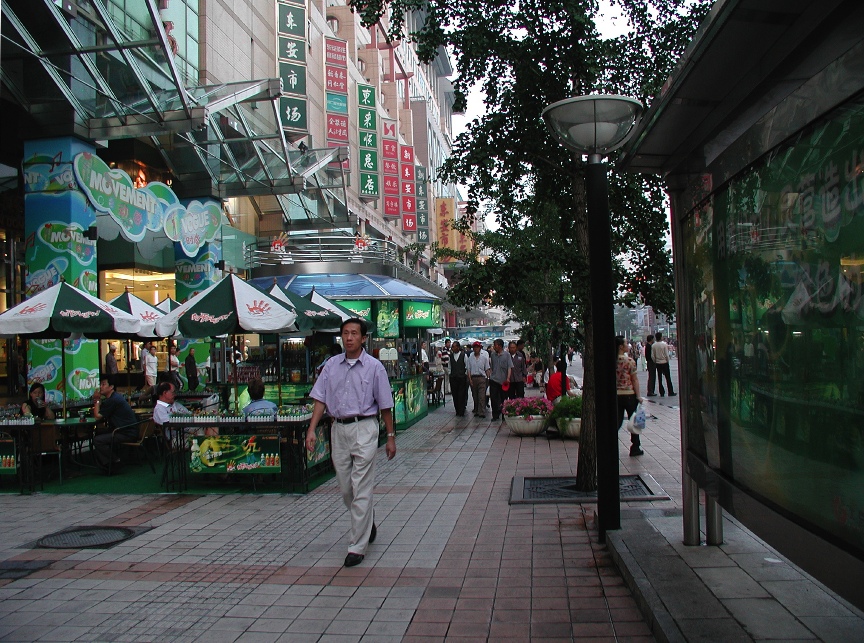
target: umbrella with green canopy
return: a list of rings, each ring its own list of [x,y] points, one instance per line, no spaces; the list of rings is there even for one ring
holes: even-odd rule
[[[178,333],[187,338],[202,338],[245,333],[289,333],[297,318],[297,313],[279,299],[231,274],[192,298],[157,321],[155,326],[157,335],[168,337]],[[237,378],[234,376],[235,400],[235,410],[238,402],[237,387]],[[236,339],[233,343],[236,353]]]
[[[175,300],[167,296],[165,299],[158,303],[155,307],[164,313],[167,313],[181,306],[181,304]]]
[[[155,332],[155,324],[158,319],[165,315],[164,312],[152,306],[127,290],[127,291],[110,301],[109,304],[141,320],[141,329],[139,333],[142,337],[156,337]]]
[[[269,292],[273,296],[281,300],[294,309],[297,314],[297,318],[294,322],[295,332],[305,333],[312,331],[326,331],[337,332],[342,320],[340,316],[312,302],[306,298],[281,288],[275,282]]]
[[[90,339],[109,339],[137,337],[141,330],[142,323],[140,319],[63,281],[36,294],[18,305],[0,314],[0,336],[18,335],[29,339],[63,339],[73,336],[83,336]],[[61,354],[62,382],[66,386],[65,343],[63,343]],[[63,408],[65,418],[67,397],[64,389]]]

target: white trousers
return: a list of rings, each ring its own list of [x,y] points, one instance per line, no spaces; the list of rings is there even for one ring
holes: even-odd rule
[[[379,424],[377,418],[373,417],[349,424],[333,423],[331,433],[332,460],[343,500],[351,515],[351,531],[348,552],[365,555],[373,522],[373,498],[375,459],[378,447]]]

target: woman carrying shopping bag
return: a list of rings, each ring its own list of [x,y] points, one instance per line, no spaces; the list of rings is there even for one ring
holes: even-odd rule
[[[618,414],[618,426],[621,426],[626,410],[628,420],[633,416],[642,400],[639,394],[639,386],[636,363],[627,353],[627,345],[623,337],[616,337],[617,360],[616,369],[617,402]],[[630,457],[643,455],[639,433],[631,433],[631,447],[629,453]]]

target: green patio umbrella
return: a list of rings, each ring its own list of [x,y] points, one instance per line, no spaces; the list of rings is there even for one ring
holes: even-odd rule
[[[113,339],[138,337],[142,323],[140,319],[63,281],[38,293],[0,315],[0,336],[12,336],[17,335],[30,339],[63,339],[73,336],[83,336],[90,339]],[[67,396],[65,392],[66,381],[65,346],[63,341],[61,352],[61,370],[64,389],[63,400],[63,410],[65,418]]]
[[[313,331],[338,331],[342,320],[340,316],[312,302],[306,298],[281,288],[275,282],[269,293],[294,309],[297,314],[297,318],[294,323],[296,330],[292,332],[306,333]]]
[[[298,314],[279,299],[231,274],[186,302],[157,321],[155,326],[157,335],[168,337],[179,333],[188,338],[203,338],[244,333],[290,333]],[[235,411],[238,403],[237,380],[234,376],[235,400]],[[236,354],[236,339],[232,343]]]

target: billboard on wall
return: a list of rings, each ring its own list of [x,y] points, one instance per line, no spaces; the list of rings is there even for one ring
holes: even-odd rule
[[[366,321],[372,321],[372,302],[368,299],[363,300],[332,300],[337,304],[355,313],[357,317]]]
[[[407,300],[403,302],[402,313],[402,323],[404,328],[433,328],[439,325],[433,314],[433,310],[434,306],[433,302]]]
[[[398,338],[400,335],[400,308],[398,300],[378,300],[376,303],[376,312],[375,316],[376,330],[376,336],[380,338]]]

